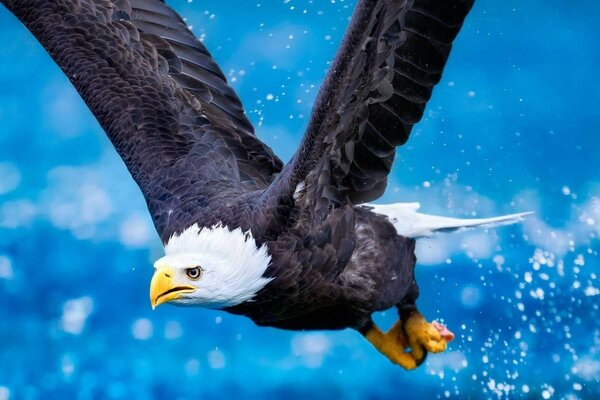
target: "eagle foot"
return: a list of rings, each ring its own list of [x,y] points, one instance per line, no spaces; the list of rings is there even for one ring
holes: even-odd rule
[[[420,312],[416,311],[412,312],[404,323],[404,330],[408,338],[408,343],[413,355],[419,364],[423,362],[428,352],[435,353],[439,353],[446,350],[448,342],[454,339],[454,335],[443,325],[434,320],[432,323],[427,322]]]
[[[425,359],[428,352],[437,353],[445,351],[448,343],[455,337],[445,326],[435,321],[431,323],[427,322],[419,312],[415,310],[404,320],[398,320],[395,324],[388,332],[384,333],[373,323],[363,336],[379,351],[387,357],[394,363],[408,370],[412,370],[421,364]]]

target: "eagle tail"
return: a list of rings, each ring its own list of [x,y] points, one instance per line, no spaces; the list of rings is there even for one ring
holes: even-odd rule
[[[390,222],[394,225],[398,234],[406,237],[415,238],[429,237],[440,232],[452,232],[465,230],[473,228],[489,228],[517,223],[523,221],[523,217],[533,212],[525,212],[506,215],[488,218],[466,219],[453,218],[419,213],[417,211],[420,207],[419,203],[413,203],[398,203],[383,205],[365,204],[374,212],[386,216]]]

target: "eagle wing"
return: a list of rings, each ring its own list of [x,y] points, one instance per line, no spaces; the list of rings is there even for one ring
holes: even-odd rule
[[[318,210],[315,217],[324,216],[332,203],[348,201],[358,204],[377,199],[385,189],[397,147],[406,142],[413,127],[421,118],[434,86],[439,82],[452,45],[474,0],[361,0],[357,5],[344,39],[317,98],[307,130],[299,149],[278,180],[277,184],[290,190],[297,188],[309,193],[310,208]]]
[[[267,187],[282,167],[282,163],[269,148],[256,137],[252,126],[244,114],[240,100],[228,85],[225,77],[201,42],[194,36],[180,17],[161,0],[0,0],[12,12],[26,25],[66,74],[104,129],[146,198],[155,225],[163,241],[192,222],[196,210],[222,200],[223,196],[234,196]]]

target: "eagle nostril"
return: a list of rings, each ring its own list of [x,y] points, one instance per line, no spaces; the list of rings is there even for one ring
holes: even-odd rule
[[[170,277],[172,276],[167,273],[165,273],[164,276],[168,278],[172,278]]]

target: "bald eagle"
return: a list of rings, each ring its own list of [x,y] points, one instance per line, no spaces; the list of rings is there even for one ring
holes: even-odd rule
[[[66,74],[100,123],[141,190],[166,253],[156,263],[149,290],[152,308],[164,303],[209,307],[247,316],[259,325],[288,329],[355,329],[393,362],[409,370],[418,366],[429,352],[443,352],[453,334],[441,324],[427,321],[417,310],[418,287],[414,277],[415,239],[435,232],[516,222],[522,214],[475,220],[444,218],[417,213],[418,204],[371,205],[384,192],[397,147],[405,143],[439,80],[453,43],[474,0],[359,0],[344,38],[319,93],[300,146],[286,165],[256,135],[234,91],[204,45],[193,35],[180,16],[161,0],[0,0],[35,36]],[[388,332],[382,332],[371,319],[374,312],[397,307],[399,320]]]

